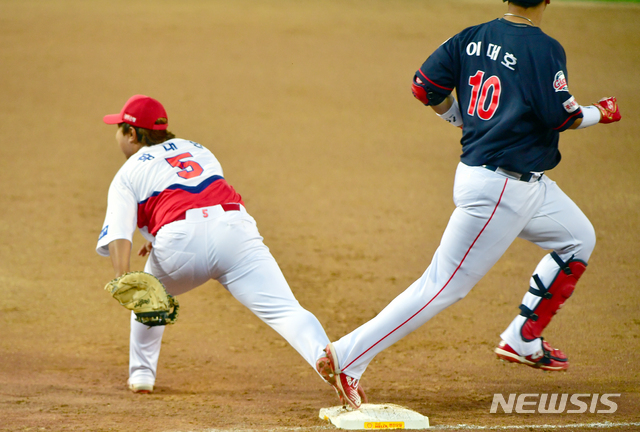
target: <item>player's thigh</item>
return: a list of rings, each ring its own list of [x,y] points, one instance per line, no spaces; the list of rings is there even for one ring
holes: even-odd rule
[[[508,210],[490,213],[484,217],[477,217],[477,209],[472,213],[460,208],[456,208],[453,213],[444,233],[438,250],[431,265],[430,271],[435,273],[438,287],[445,281],[453,287],[459,286],[466,288],[460,291],[460,297],[464,296],[493,266],[505,252],[516,238],[524,222],[518,215]],[[500,207],[495,202],[492,207]]]
[[[217,279],[236,299],[262,319],[273,317],[273,314],[284,313],[300,307],[287,282],[280,268],[268,249],[260,240],[254,239],[249,242],[254,244],[249,247],[251,252],[244,255],[231,270]]]
[[[206,229],[208,240],[208,258],[210,265],[210,277],[223,283],[224,280],[231,280],[239,276],[249,263],[266,255],[270,256],[257,227],[255,220],[248,214],[244,212],[228,212],[221,217],[214,221],[207,222]]]
[[[449,267],[459,268],[457,272],[466,274],[475,279],[482,277],[498,260],[544,203],[545,187],[537,182],[528,183],[506,177],[481,167],[469,167],[461,163],[457,170],[454,191],[454,200],[457,206],[444,233],[439,252],[441,267],[445,264]],[[445,275],[452,269],[446,268]]]
[[[538,211],[521,232],[519,237],[532,242],[547,250],[555,250],[563,259],[567,259],[574,255],[576,259],[588,261],[596,241],[594,228],[589,220],[578,206],[551,180],[547,178],[543,180],[547,189],[544,202]]]
[[[480,166],[470,166],[460,163],[457,168],[454,186],[454,202],[457,208],[462,209],[470,215],[482,219],[497,217],[502,219],[511,226],[504,226],[505,229],[510,229],[512,225],[524,225],[538,210],[543,205],[545,190],[544,186],[538,182],[523,182],[486,169]]]
[[[159,231],[145,266],[145,271],[150,273],[159,278],[170,294],[177,295],[188,291],[206,282],[210,278],[206,262],[206,255],[203,251],[206,244],[193,225],[182,221],[167,224]]]

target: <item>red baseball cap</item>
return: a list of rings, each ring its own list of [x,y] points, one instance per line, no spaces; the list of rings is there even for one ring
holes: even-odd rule
[[[166,130],[169,124],[154,124],[160,118],[168,118],[165,110],[160,102],[150,97],[143,95],[134,95],[126,102],[120,113],[116,114],[112,114],[104,116],[103,121],[107,124],[113,124],[126,123],[136,127],[154,130]]]

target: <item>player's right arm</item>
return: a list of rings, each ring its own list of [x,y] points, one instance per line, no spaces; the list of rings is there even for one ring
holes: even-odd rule
[[[531,94],[539,116],[543,123],[551,129],[560,132],[569,129],[582,129],[600,123],[610,123],[619,121],[621,117],[617,104],[616,97],[604,98],[592,105],[584,106],[579,105],[569,91],[565,52],[561,45],[552,38],[548,38],[546,42],[549,48],[548,58],[539,64],[540,73],[534,90]]]
[[[619,121],[621,117],[615,98],[605,98],[592,105],[584,106],[579,105],[569,91],[566,64],[566,54],[560,44],[553,39],[549,38],[549,56],[546,62],[541,63],[537,89],[532,94],[535,104],[538,108],[538,113],[542,121],[550,128],[559,132],[569,129],[582,129],[600,123],[610,123]]]
[[[587,107],[583,106],[580,107],[583,113],[583,117],[576,120],[572,126],[568,129],[581,129],[600,123],[612,123],[621,120],[621,116],[615,96],[601,99],[596,103]]]

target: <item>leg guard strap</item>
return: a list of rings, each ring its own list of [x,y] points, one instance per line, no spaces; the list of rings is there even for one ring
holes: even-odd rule
[[[573,261],[574,255],[565,263],[555,251],[551,251],[550,255],[558,265],[563,272],[569,275],[573,273],[572,272],[568,264],[572,261]]]
[[[523,304],[519,305],[520,312],[521,310],[520,315],[533,321],[537,321],[539,317],[538,315],[533,312],[533,311]]]
[[[534,287],[530,287],[528,292],[536,296],[544,298],[549,299],[553,296],[552,295],[547,289],[542,282],[540,278],[537,274],[534,274],[533,277],[537,287],[535,289]]]
[[[586,269],[586,263],[571,258],[565,263],[555,252],[551,252],[551,256],[556,262],[560,268],[548,288],[544,286],[541,279],[537,274],[532,276],[537,287],[530,287],[529,293],[540,298],[536,306],[532,309],[524,305],[520,305],[521,316],[527,318],[521,329],[521,336],[524,341],[529,342],[541,337],[542,332],[550,322],[552,318],[572,294],[575,288],[577,282]]]

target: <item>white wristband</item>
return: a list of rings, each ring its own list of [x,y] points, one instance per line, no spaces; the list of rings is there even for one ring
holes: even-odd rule
[[[601,118],[601,114],[599,109],[592,105],[588,106],[581,106],[582,111],[583,115],[582,122],[576,129],[580,129],[595,125],[599,123]]]
[[[458,102],[454,99],[453,103],[449,110],[445,113],[441,115],[437,114],[439,117],[457,127],[462,126],[463,124],[462,118]]]

